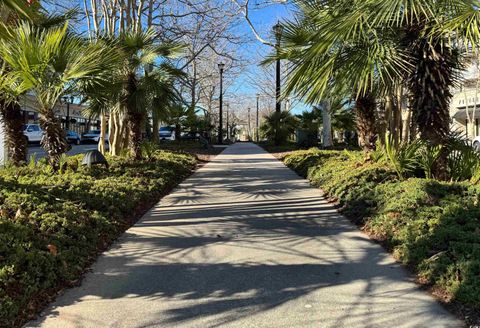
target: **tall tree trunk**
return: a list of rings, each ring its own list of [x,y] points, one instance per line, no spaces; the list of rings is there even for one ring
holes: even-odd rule
[[[178,122],[176,125],[175,123],[175,140],[180,140],[181,136],[181,126]]]
[[[141,150],[142,132],[141,131],[143,119],[142,114],[135,110],[129,110],[127,116],[129,131],[129,147],[133,158],[139,161],[142,157]]]
[[[406,143],[407,142],[410,140],[410,132],[411,120],[412,112],[410,107],[409,109],[408,107],[406,116],[402,126],[402,142]]]
[[[375,115],[375,121],[377,133],[377,137],[380,143],[383,144],[387,133],[392,110],[392,105],[391,98],[387,97],[382,100],[380,104],[376,105]]]
[[[120,123],[119,121],[119,117],[118,113],[112,113],[112,117],[111,117],[113,124],[113,130],[111,133],[110,140],[111,138],[110,147],[110,154],[113,156],[118,156],[119,154],[119,148],[118,146],[120,142],[119,141],[119,137],[121,129]]]
[[[39,122],[44,134],[42,141],[42,145],[46,151],[50,163],[54,169],[58,169],[58,163],[61,155],[65,153],[70,147],[66,139],[66,135],[59,122],[55,116],[53,109],[43,109],[40,114],[39,118]]]
[[[141,158],[141,148],[140,146],[142,138],[142,127],[143,117],[142,113],[137,110],[133,101],[132,101],[135,94],[137,90],[137,80],[134,72],[132,72],[128,75],[128,79],[125,88],[126,94],[123,100],[126,111],[126,119],[127,123],[128,133],[125,134],[126,138],[125,142],[127,146],[130,150],[132,157],[137,160]]]
[[[115,132],[114,117],[114,113],[112,112],[110,112],[108,123],[109,138],[108,139],[109,144],[109,148],[110,154],[112,149],[113,137]]]
[[[391,130],[396,146],[401,143],[402,137],[402,88],[398,86],[394,95],[392,95],[393,107],[392,107]]]
[[[4,126],[5,138],[5,143],[9,157],[9,159],[16,167],[27,161],[27,142],[23,132],[23,123],[24,125],[23,116],[19,104],[14,102],[9,102],[7,103],[0,99],[0,119]]]
[[[332,135],[331,115],[330,110],[331,112],[331,104],[330,100],[326,100],[321,107],[322,117],[323,135],[322,139],[323,143],[323,148],[329,148],[333,146]]]
[[[101,123],[100,130],[100,137],[98,143],[98,150],[103,154],[105,154],[105,141],[107,126],[107,121],[106,116],[105,114],[101,114],[100,119],[100,125]]]
[[[121,144],[119,145],[120,149],[119,151],[122,152],[122,150],[128,150],[130,145],[130,130],[129,126],[128,121],[127,119],[123,119],[122,125],[121,140]]]
[[[152,115],[152,137],[152,142],[157,143],[159,143],[159,136],[160,120],[158,114],[154,112]]]
[[[369,152],[375,150],[376,143],[377,137],[377,131],[376,127],[375,114],[376,104],[374,96],[370,94],[365,94],[357,98],[355,104],[356,126],[359,140],[359,144],[365,152]]]
[[[413,55],[415,67],[412,74],[408,79],[408,86],[410,94],[410,103],[412,107],[415,122],[422,138],[427,141],[432,145],[445,145],[448,140],[448,136],[450,128],[450,117],[449,108],[452,95],[450,90],[454,82],[454,71],[458,64],[457,54],[453,53],[451,49],[439,40],[428,38],[420,38],[413,42],[411,49],[411,54]],[[444,150],[434,165],[433,170],[434,176],[440,179],[447,179],[447,154]]]

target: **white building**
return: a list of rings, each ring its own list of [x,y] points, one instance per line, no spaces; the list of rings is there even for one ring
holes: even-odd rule
[[[452,129],[463,133],[471,140],[480,134],[480,76],[479,61],[471,58],[471,62],[468,66],[468,68],[463,74],[461,84],[460,86],[452,90],[453,97],[450,106],[450,115],[452,119]]]

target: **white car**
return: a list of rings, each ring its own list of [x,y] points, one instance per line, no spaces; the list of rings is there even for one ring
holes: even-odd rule
[[[161,140],[165,140],[174,141],[175,139],[175,131],[173,127],[166,126],[164,127],[160,127],[159,132],[159,139]]]
[[[28,143],[39,142],[41,142],[44,133],[40,126],[37,124],[25,124],[24,127],[23,132],[25,136]]]
[[[81,136],[81,141],[85,143],[90,142],[98,143],[100,138],[100,134],[101,134],[100,130],[91,130]],[[104,140],[105,138],[105,142],[107,142],[109,137],[108,134],[106,134]]]

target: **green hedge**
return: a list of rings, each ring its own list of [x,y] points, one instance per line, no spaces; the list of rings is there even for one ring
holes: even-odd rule
[[[152,160],[133,162],[123,159],[109,159],[110,165],[109,169],[98,167],[78,167],[78,158],[70,158],[61,173],[52,172],[49,166],[40,164],[19,168],[5,168],[0,170],[0,326],[15,326],[20,324],[30,312],[38,307],[37,302],[50,291],[77,279],[95,255],[97,251],[103,249],[137,218],[139,213],[155,203],[161,196],[191,173],[197,163],[193,156],[164,152],[157,152]]]
[[[366,230],[393,250],[395,257],[413,269],[418,275],[421,281],[436,287],[451,298],[480,311],[480,187],[467,183],[450,183],[433,180],[414,178],[399,182],[394,171],[384,163],[372,163],[364,160],[361,152],[322,151],[313,149],[306,151],[297,151],[286,156],[284,160],[288,166],[311,181],[313,185],[320,187],[330,196],[338,200],[345,214],[358,223],[364,225]]]

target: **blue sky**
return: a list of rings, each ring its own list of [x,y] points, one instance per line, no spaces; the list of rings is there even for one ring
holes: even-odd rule
[[[293,16],[292,7],[284,4],[276,4],[263,8],[255,9],[255,3],[253,3],[250,8],[250,18],[258,32],[264,39],[271,37],[271,32],[272,28],[277,22],[291,18]],[[246,45],[243,50],[246,57],[254,61],[249,67],[250,74],[260,71],[256,63],[255,62],[263,58],[258,56],[258,53],[265,55],[272,51],[271,47],[264,45],[253,37],[255,36],[245,20],[237,31],[252,38],[252,42]],[[236,83],[229,89],[233,92],[238,92],[246,95],[250,98],[254,98],[258,90],[250,84],[246,73],[237,78]],[[299,104],[291,111],[296,114],[305,110],[309,107],[303,104]],[[257,2],[265,2],[260,0]]]

